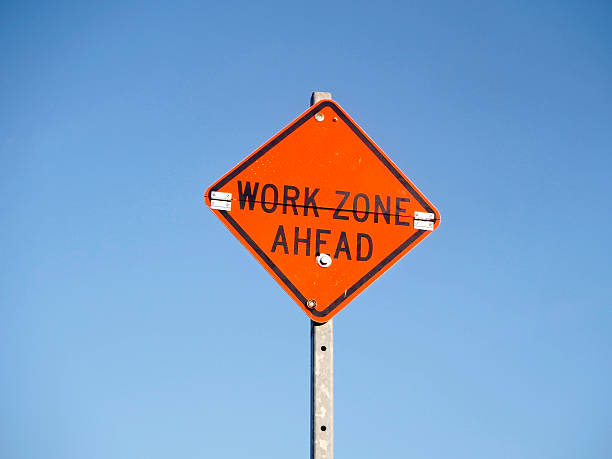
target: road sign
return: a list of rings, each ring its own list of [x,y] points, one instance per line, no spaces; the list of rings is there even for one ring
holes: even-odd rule
[[[206,191],[205,199],[208,206],[297,303],[312,320],[318,322],[327,322],[389,268],[438,227],[440,220],[439,213],[430,202],[348,115],[333,100],[323,100],[312,107],[226,174]]]

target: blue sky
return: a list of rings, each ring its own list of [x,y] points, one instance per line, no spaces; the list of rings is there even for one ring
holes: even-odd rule
[[[0,454],[8,458],[267,458],[307,457],[309,440],[309,323],[305,315],[202,203],[202,193],[210,184],[306,109],[312,90],[332,91],[335,99],[437,206],[443,217],[441,227],[338,315],[335,321],[336,458],[608,458],[612,449],[612,326],[610,172],[612,168],[612,9],[607,2],[333,2],[326,3],[234,2],[20,2],[0,5],[0,193],[0,250]],[[383,319],[371,322],[373,309]],[[274,320],[259,321],[263,311]]]

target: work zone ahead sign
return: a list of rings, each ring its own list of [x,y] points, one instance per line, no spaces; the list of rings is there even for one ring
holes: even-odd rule
[[[438,227],[440,220],[438,211],[340,107],[332,100],[324,100],[313,106],[269,141],[231,170],[206,191],[205,199],[208,206],[297,303],[311,319],[317,322],[328,321],[389,268]]]

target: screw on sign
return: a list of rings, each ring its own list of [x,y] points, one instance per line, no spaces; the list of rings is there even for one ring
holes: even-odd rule
[[[345,112],[337,103],[331,100],[321,100],[212,185],[205,193],[206,203],[227,227],[277,281],[314,322],[327,322],[389,268],[439,226],[440,216],[434,206]]]

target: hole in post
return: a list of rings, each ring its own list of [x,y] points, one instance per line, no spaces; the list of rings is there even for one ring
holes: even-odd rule
[[[326,346],[321,346],[321,351],[326,351],[327,347],[326,349]]]
[[[326,426],[324,425],[321,426],[321,431],[326,431]]]

